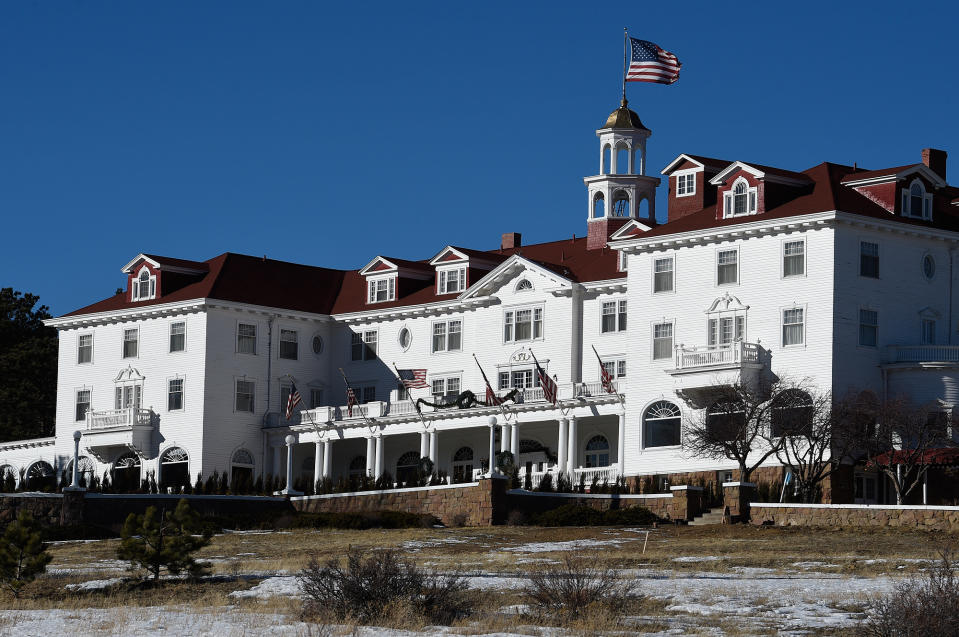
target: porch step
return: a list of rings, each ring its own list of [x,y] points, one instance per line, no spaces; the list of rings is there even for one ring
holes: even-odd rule
[[[688,523],[689,526],[712,525],[722,524],[724,508],[720,507],[718,508],[712,509],[696,517]]]

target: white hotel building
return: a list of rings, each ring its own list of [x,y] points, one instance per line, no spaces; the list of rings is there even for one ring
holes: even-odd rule
[[[679,425],[698,408],[698,390],[744,374],[768,373],[808,380],[838,396],[852,389],[907,396],[919,404],[937,400],[947,412],[959,401],[955,253],[959,240],[959,189],[946,185],[946,152],[925,149],[921,163],[871,171],[827,163],[797,172],[744,162],[682,154],[663,170],[669,189],[668,223],[656,224],[653,205],[660,179],[646,175],[646,143],[651,133],[623,102],[599,131],[600,173],[586,179],[587,233],[543,244],[522,245],[519,233],[505,234],[500,248],[486,251],[445,245],[419,262],[378,255],[359,271],[342,271],[227,253],[202,262],[140,254],[123,267],[129,282],[126,291],[47,322],[60,332],[56,437],[0,444],[0,466],[34,477],[70,468],[74,430],[81,430],[81,468],[133,483],[151,471],[166,485],[214,472],[285,473],[285,436],[294,435],[293,472],[307,479],[363,474],[401,476],[424,455],[456,480],[469,479],[485,467],[492,446],[513,452],[524,471],[608,477],[733,470],[733,464],[692,457],[683,449]],[[430,400],[471,390],[482,401],[486,388],[474,355],[500,394],[520,389],[505,409],[484,405],[416,410],[402,394],[393,368],[427,368],[430,389],[412,389],[412,397]],[[534,375],[532,353],[560,385],[557,405],[546,401]],[[288,421],[283,412],[293,377],[306,409]],[[616,380],[620,396],[603,391],[594,348]],[[349,415],[341,368],[364,404]]]

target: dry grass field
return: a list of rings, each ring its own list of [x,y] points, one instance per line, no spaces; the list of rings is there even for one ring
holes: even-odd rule
[[[300,635],[410,633],[497,634],[847,634],[856,623],[872,595],[889,590],[900,578],[920,574],[939,548],[959,539],[946,534],[889,530],[855,530],[837,531],[736,526],[664,528],[555,528],[515,527],[346,531],[336,530],[225,533],[215,537],[199,556],[211,564],[211,576],[198,582],[164,581],[158,588],[132,580],[125,563],[116,560],[117,540],[55,543],[50,549],[54,557],[47,574],[30,585],[23,599],[0,599],[0,633],[35,634],[187,634],[208,635],[281,634]],[[341,559],[350,546],[364,551],[393,546],[425,568],[466,574],[481,611],[472,618],[449,628],[430,627],[400,609],[379,627],[333,626],[301,622],[296,574],[314,553],[320,560]],[[530,572],[561,560],[570,551],[635,582],[643,598],[627,608],[626,619],[595,614],[560,630],[524,613],[522,591]]]

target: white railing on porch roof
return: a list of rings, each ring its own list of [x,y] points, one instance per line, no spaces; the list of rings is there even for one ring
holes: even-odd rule
[[[912,362],[916,363],[925,362],[959,362],[959,346],[937,345],[892,345],[885,348],[884,361],[891,363]]]
[[[120,427],[131,427],[135,425],[149,425],[152,421],[152,411],[148,409],[132,408],[127,408],[96,411],[88,411],[86,415],[86,428],[90,430]]]
[[[759,348],[758,344],[741,341],[732,344],[720,346],[702,346],[686,347],[678,346],[676,350],[675,363],[676,369],[690,369],[720,366],[736,366],[745,363],[759,363]]]

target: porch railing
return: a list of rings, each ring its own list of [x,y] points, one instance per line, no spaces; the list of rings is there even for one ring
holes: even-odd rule
[[[724,366],[734,367],[747,363],[759,363],[759,348],[758,344],[741,341],[732,344],[720,346],[698,346],[688,347],[676,346],[675,365],[676,369],[691,369]]]
[[[883,360],[888,363],[954,362],[959,362],[959,346],[939,345],[892,345],[885,348]]]
[[[150,425],[152,421],[152,411],[148,409],[134,408],[117,409],[96,411],[88,411],[86,415],[86,429],[91,430],[124,427],[131,427],[135,425]]]

